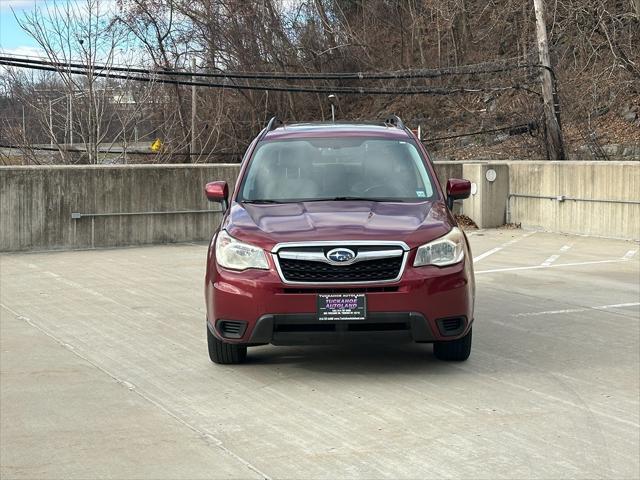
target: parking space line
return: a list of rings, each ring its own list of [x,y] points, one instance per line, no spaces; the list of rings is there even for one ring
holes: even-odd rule
[[[496,247],[484,253],[473,258],[473,262],[475,263],[483,259],[484,258],[489,256],[501,250],[502,250],[503,247]]]
[[[506,247],[516,243],[522,239],[523,238],[530,236],[530,234],[529,234],[513,239],[503,244],[502,247]]]
[[[559,264],[541,265],[533,266],[517,267],[513,267],[493,269],[481,271],[475,271],[475,274],[489,273],[502,272],[513,271],[526,270],[541,269],[559,267],[577,266],[594,264],[615,263],[625,262],[629,260],[628,258],[622,258],[618,259],[594,261],[580,262]]]
[[[559,259],[560,258],[560,254],[555,254],[546,259],[541,265],[544,266],[549,266]],[[562,253],[566,252],[572,248],[573,244],[574,243],[570,243],[563,245],[560,249],[560,253]]]
[[[475,263],[491,255],[500,251],[506,247],[514,244],[523,239],[532,235],[536,232],[534,231],[524,234],[519,237],[506,242],[501,245],[479,255],[473,258],[473,262]]]
[[[638,250],[636,249],[634,250],[630,250],[627,252],[626,253],[623,258],[627,259],[631,259],[637,252]]]
[[[592,307],[590,308],[594,309],[601,310],[612,308],[622,308],[635,306],[639,306],[640,302],[633,302],[629,303],[625,303],[608,305]]]
[[[560,256],[559,254],[555,254],[557,255],[553,255],[546,259],[541,265],[542,266],[549,266],[557,260]]]
[[[614,308],[624,308],[629,307],[640,306],[640,302],[633,302],[629,303],[625,303],[605,305],[597,306],[576,308],[557,310],[552,310],[536,312],[527,312],[512,314],[513,317],[526,317],[546,315],[573,313],[582,312],[592,310],[604,310]]]

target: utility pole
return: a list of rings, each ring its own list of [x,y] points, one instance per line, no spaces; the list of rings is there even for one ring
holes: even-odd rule
[[[54,137],[52,121],[52,100],[49,100],[49,120],[50,140],[50,146],[53,147],[54,143]]]
[[[544,0],[534,0],[534,6],[536,18],[537,37],[537,41],[541,71],[542,91],[544,107],[548,155],[551,160],[562,160],[566,159],[559,116],[559,106],[554,93],[554,80],[552,73],[548,45],[548,40],[545,19],[545,11]]]
[[[192,161],[193,155],[196,151],[196,133],[195,128],[196,122],[197,96],[196,86],[192,84],[192,94],[191,129],[191,146],[190,151],[191,155],[190,162]],[[194,57],[192,60],[192,72],[195,73],[196,69],[196,60]],[[195,77],[193,74],[192,80],[195,84]]]
[[[65,130],[65,135],[64,139],[66,145],[69,141],[69,133],[71,128],[70,121],[70,100],[71,102],[69,95],[67,95],[67,101],[65,106],[66,108]]]
[[[69,96],[69,117],[70,139],[70,144],[72,147],[74,143],[73,134],[74,129],[73,120],[73,98],[74,100],[72,93],[70,93]]]

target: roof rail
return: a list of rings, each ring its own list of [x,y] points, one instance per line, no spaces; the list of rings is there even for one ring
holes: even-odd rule
[[[279,126],[280,126],[284,123],[276,116],[273,116],[269,121],[266,127],[267,131],[269,131],[273,130]]]
[[[390,125],[400,129],[405,129],[405,126],[401,119],[396,115],[392,114],[384,119],[383,123],[386,125]]]
[[[283,122],[276,116],[275,116],[270,119],[265,128],[261,132],[259,140],[261,140],[265,137],[267,133],[273,130],[279,126],[283,125]]]

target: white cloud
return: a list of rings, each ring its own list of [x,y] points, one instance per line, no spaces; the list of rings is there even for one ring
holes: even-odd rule
[[[30,46],[19,46],[15,48],[0,48],[0,55],[14,55],[22,57],[36,57],[41,58],[45,55],[42,50],[36,47]],[[0,75],[6,75],[8,70],[9,69],[14,68],[0,65]]]
[[[6,11],[30,9],[38,5],[45,6],[54,4],[58,0],[0,0],[0,12]],[[100,3],[100,9],[105,12],[116,12],[118,9],[116,0],[103,0]],[[86,0],[63,0],[67,3],[77,4],[81,9],[86,8]]]
[[[0,53],[4,55],[12,55],[24,57],[24,56],[31,57],[44,57],[44,52],[38,47],[24,45],[13,48],[0,48]]]
[[[15,10],[29,8],[33,7],[37,2],[37,0],[0,0],[0,11],[10,10],[13,9]]]

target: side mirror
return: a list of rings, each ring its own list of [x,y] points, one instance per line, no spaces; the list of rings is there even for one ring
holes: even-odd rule
[[[214,181],[206,184],[205,189],[205,193],[209,201],[216,202],[221,202],[223,211],[227,208],[229,192],[228,190],[228,186],[226,181]]]
[[[465,199],[469,197],[471,193],[471,183],[469,180],[453,178],[448,180],[446,185],[447,203],[449,209],[452,209],[454,200]]]

